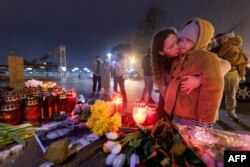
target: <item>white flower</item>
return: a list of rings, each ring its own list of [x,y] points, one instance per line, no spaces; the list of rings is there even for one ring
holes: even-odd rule
[[[25,82],[25,86],[29,88],[30,87],[38,87],[40,85],[40,81],[32,79],[30,80],[29,80]]]

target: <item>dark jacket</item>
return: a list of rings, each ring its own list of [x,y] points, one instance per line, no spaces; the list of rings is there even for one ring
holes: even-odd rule
[[[150,56],[148,55],[144,57],[142,61],[142,67],[144,76],[152,76],[152,70],[150,60]]]

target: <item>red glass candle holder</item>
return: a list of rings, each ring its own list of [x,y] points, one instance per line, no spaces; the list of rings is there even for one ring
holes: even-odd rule
[[[0,117],[0,122],[2,122],[13,125],[17,125],[18,124],[22,121],[21,112],[19,108],[19,104],[15,103],[17,104],[6,103],[1,106]]]
[[[41,112],[40,111],[41,109],[39,104],[39,100],[37,99],[32,98],[28,98],[25,103],[24,112],[24,119],[29,120],[27,121],[38,122],[39,117],[41,116]]]
[[[67,109],[67,98],[65,94],[59,94],[57,98],[57,105],[56,112],[65,111],[66,113]]]
[[[147,115],[145,123],[145,125],[149,126],[155,123],[157,119],[157,111],[156,113],[157,106],[155,104],[151,104],[146,107],[147,109]]]
[[[111,96],[111,100],[113,105],[113,111],[116,112],[121,113],[122,115],[123,111],[123,99],[121,94],[119,93],[115,93],[117,92],[113,93],[112,98]]]

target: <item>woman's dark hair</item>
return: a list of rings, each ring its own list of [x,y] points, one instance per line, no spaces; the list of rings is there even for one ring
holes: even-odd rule
[[[171,65],[174,59],[168,58],[159,54],[159,51],[162,51],[164,46],[165,41],[171,33],[177,36],[175,29],[171,28],[166,28],[156,33],[153,38],[151,48],[151,63],[154,79],[157,84],[159,84],[163,82],[165,82],[164,79],[164,75],[165,73],[170,71]]]

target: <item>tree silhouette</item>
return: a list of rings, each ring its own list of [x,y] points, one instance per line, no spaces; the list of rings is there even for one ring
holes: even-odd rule
[[[133,41],[133,51],[138,53],[140,54],[145,53],[147,52],[150,45],[151,40],[154,34],[160,25],[161,20],[162,22],[163,17],[165,14],[164,10],[161,9],[158,5],[154,5],[147,11],[144,17],[139,23],[137,27]]]
[[[113,54],[122,53],[130,53],[132,51],[132,47],[131,44],[120,44],[116,46],[115,46],[111,49],[111,53]]]

